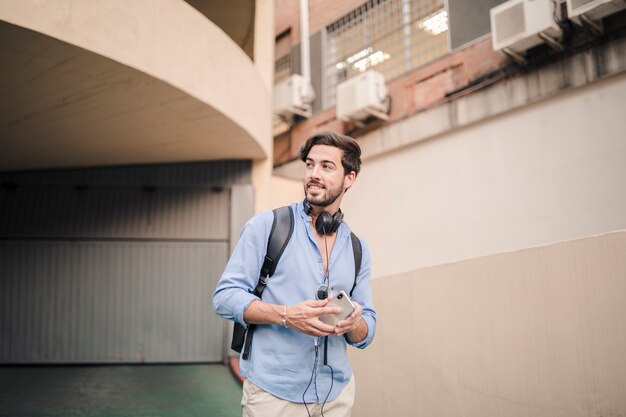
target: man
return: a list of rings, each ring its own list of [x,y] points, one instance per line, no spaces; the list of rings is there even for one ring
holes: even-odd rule
[[[354,398],[354,380],[347,356],[346,345],[364,348],[371,343],[375,333],[376,315],[372,301],[370,278],[371,267],[369,250],[361,240],[363,252],[361,267],[351,298],[356,310],[335,326],[323,323],[319,316],[337,314],[341,309],[328,305],[329,299],[343,290],[348,295],[355,282],[355,264],[349,226],[341,220],[340,205],[345,193],[353,184],[360,169],[360,148],[355,140],[347,136],[327,132],[312,136],[300,150],[300,157],[306,166],[304,181],[305,200],[291,205],[294,216],[294,231],[274,273],[268,281],[261,300],[253,294],[266,251],[273,218],[272,211],[259,213],[247,222],[236,247],[215,290],[213,302],[217,315],[238,322],[246,327],[250,324],[257,324],[248,359],[240,358],[240,372],[245,377],[242,402],[243,416],[292,416],[323,415],[327,417],[350,416]],[[319,217],[327,221],[320,226]]]

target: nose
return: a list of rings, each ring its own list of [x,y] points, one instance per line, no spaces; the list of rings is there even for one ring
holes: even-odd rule
[[[314,164],[311,168],[309,174],[310,178],[318,179],[319,177],[319,169],[320,169],[318,164]]]

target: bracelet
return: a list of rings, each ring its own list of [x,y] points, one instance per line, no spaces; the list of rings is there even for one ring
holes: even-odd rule
[[[286,328],[290,327],[287,325],[286,318],[286,311],[287,307],[285,304],[283,307],[282,319],[282,323],[285,328]]]

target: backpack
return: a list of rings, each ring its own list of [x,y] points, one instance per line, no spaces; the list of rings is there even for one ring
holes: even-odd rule
[[[290,239],[294,228],[294,216],[290,206],[285,206],[273,210],[274,219],[268,241],[267,251],[260,272],[259,280],[254,290],[254,294],[260,299],[264,290],[268,280],[274,273],[278,262]],[[248,359],[253,336],[256,325],[250,324],[247,330],[239,323],[235,322],[233,332],[231,347],[235,352],[241,352],[243,347],[242,359]],[[357,236],[351,232],[351,238],[355,264],[355,276],[353,285],[349,295],[352,296],[361,267],[362,255],[362,246]]]

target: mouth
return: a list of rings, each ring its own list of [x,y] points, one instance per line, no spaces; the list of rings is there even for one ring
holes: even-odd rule
[[[318,183],[314,182],[310,182],[308,183],[307,184],[307,189],[310,190],[314,191],[315,190],[320,190],[324,189],[324,186]]]

